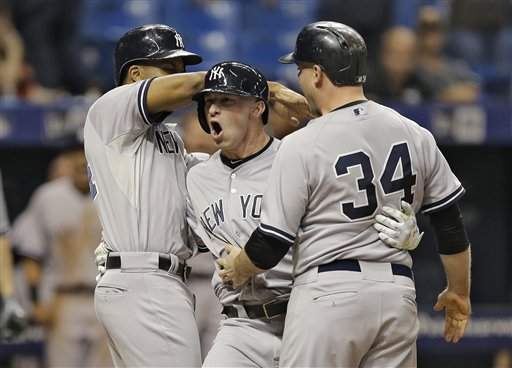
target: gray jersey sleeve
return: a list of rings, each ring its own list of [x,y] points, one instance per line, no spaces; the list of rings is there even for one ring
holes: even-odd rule
[[[457,177],[454,174],[445,158],[439,149],[432,134],[424,129],[426,134],[422,144],[422,151],[425,156],[423,161],[425,165],[425,176],[423,204],[421,211],[426,214],[434,212],[448,206],[457,200],[463,195],[465,191]]]
[[[8,217],[3,188],[2,176],[0,171],[0,235],[2,235],[6,233],[9,229],[9,221]]]
[[[267,188],[264,194],[262,206],[260,229],[267,234],[274,236],[293,244],[308,202],[309,193],[308,188],[308,176],[306,166],[303,158],[294,147],[294,137],[290,136],[283,140],[275,159],[269,176]]]
[[[20,215],[14,223],[11,235],[11,239],[19,253],[25,256],[37,259],[41,259],[46,255],[48,243],[49,235],[43,222],[44,220],[44,214],[42,210],[42,198],[37,190],[30,202],[28,207]]]
[[[98,99],[89,110],[89,120],[105,145],[122,149],[123,148],[131,147],[134,140],[146,131],[148,127],[162,121],[159,117],[151,116],[147,110],[147,94],[153,78],[135,83],[121,86],[110,91]]]

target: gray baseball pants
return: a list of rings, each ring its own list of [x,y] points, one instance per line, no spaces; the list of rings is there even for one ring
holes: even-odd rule
[[[95,307],[97,316],[107,332],[113,362],[116,367],[200,367],[201,363],[199,336],[194,314],[194,297],[182,280],[177,276],[152,266],[151,255],[137,259],[130,259],[129,266],[118,269],[107,270],[95,289]]]
[[[296,278],[288,306],[281,355],[280,367],[341,367],[346,368],[365,367],[416,367],[416,339],[419,328],[414,283],[412,279],[405,276],[393,275],[390,263],[359,262],[361,271],[332,271],[319,273],[317,266]]]

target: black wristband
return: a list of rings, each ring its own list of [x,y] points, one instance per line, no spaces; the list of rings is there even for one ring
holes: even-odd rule
[[[252,234],[245,247],[246,254],[255,266],[261,269],[269,269],[277,265],[289,250],[290,244],[287,242],[263,233],[258,227]]]
[[[438,212],[432,213],[430,216],[431,222],[435,231],[437,239],[439,253],[445,255],[455,254],[465,251],[469,246],[469,242],[458,204],[456,203]]]

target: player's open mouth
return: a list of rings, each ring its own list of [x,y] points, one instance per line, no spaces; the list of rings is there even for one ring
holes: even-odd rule
[[[219,123],[215,121],[211,121],[210,123],[211,127],[211,133],[215,138],[215,136],[219,136],[222,132],[222,128],[220,124]]]

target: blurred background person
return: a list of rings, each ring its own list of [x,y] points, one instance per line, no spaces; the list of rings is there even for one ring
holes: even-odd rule
[[[0,341],[5,340],[11,340],[19,335],[25,327],[26,322],[25,317],[25,313],[14,297],[14,287],[13,272],[12,257],[9,240],[6,235],[10,227],[4,196],[1,172],[0,173]],[[3,366],[1,358],[0,365]]]
[[[27,208],[18,218],[13,227],[11,238],[23,260],[23,267],[33,303],[32,318],[47,329],[47,339],[48,365],[52,367],[83,367],[111,365],[105,335],[95,317],[93,295],[95,284],[94,250],[101,238],[101,228],[89,192],[86,163],[82,144],[78,142],[66,150],[65,156],[72,168],[72,175],[58,178],[44,184],[34,192]]]
[[[480,94],[479,81],[477,75],[470,70],[467,64],[461,59],[449,59],[445,54],[446,29],[440,13],[434,6],[427,6],[420,9],[417,28],[418,51],[417,56],[417,75],[422,84],[429,90],[429,94],[435,101],[449,103],[471,103],[476,102]]]
[[[379,48],[380,36],[385,30],[392,26],[392,19],[394,0],[318,0],[317,20],[336,21],[352,27],[358,31],[366,41],[368,51],[369,59],[376,58]]]
[[[49,163],[48,170],[47,180],[50,181],[61,178],[66,177],[72,177],[73,173],[73,163],[68,154],[63,153],[58,155]]]
[[[448,12],[450,28],[449,49],[453,56],[463,59],[474,67],[493,68],[509,72],[512,65],[512,3],[508,0],[448,0]]]
[[[14,19],[11,5],[14,3],[10,0],[0,0],[0,95],[2,98],[17,99],[23,99],[39,103],[52,101],[61,96],[63,93],[43,86],[34,78],[34,70],[30,63],[26,61],[27,51],[25,47],[25,42],[19,30],[14,23]]]
[[[83,72],[82,62],[80,58],[80,43],[79,34],[80,16],[82,9],[82,0],[71,1],[63,0],[8,0],[14,21],[26,45],[27,61],[34,68],[35,80],[46,88],[61,90],[74,94],[84,93],[87,86],[87,80]]]
[[[6,0],[0,1],[0,95],[5,96],[16,97],[18,93],[18,87],[22,76],[22,72],[24,56],[24,47],[23,42],[18,32],[12,23],[10,11]]]
[[[5,203],[1,172],[0,173],[0,342],[10,342],[21,334],[26,326],[26,316],[25,312],[15,298],[15,291],[12,255],[9,241],[7,235],[10,225]],[[9,366],[11,363],[11,358],[0,356],[0,367]]]
[[[429,90],[421,82],[416,72],[418,63],[417,44],[417,39],[415,33],[407,27],[392,27],[382,34],[379,56],[370,69],[365,87],[365,91],[370,98],[379,101],[391,101],[415,104],[431,97]]]

